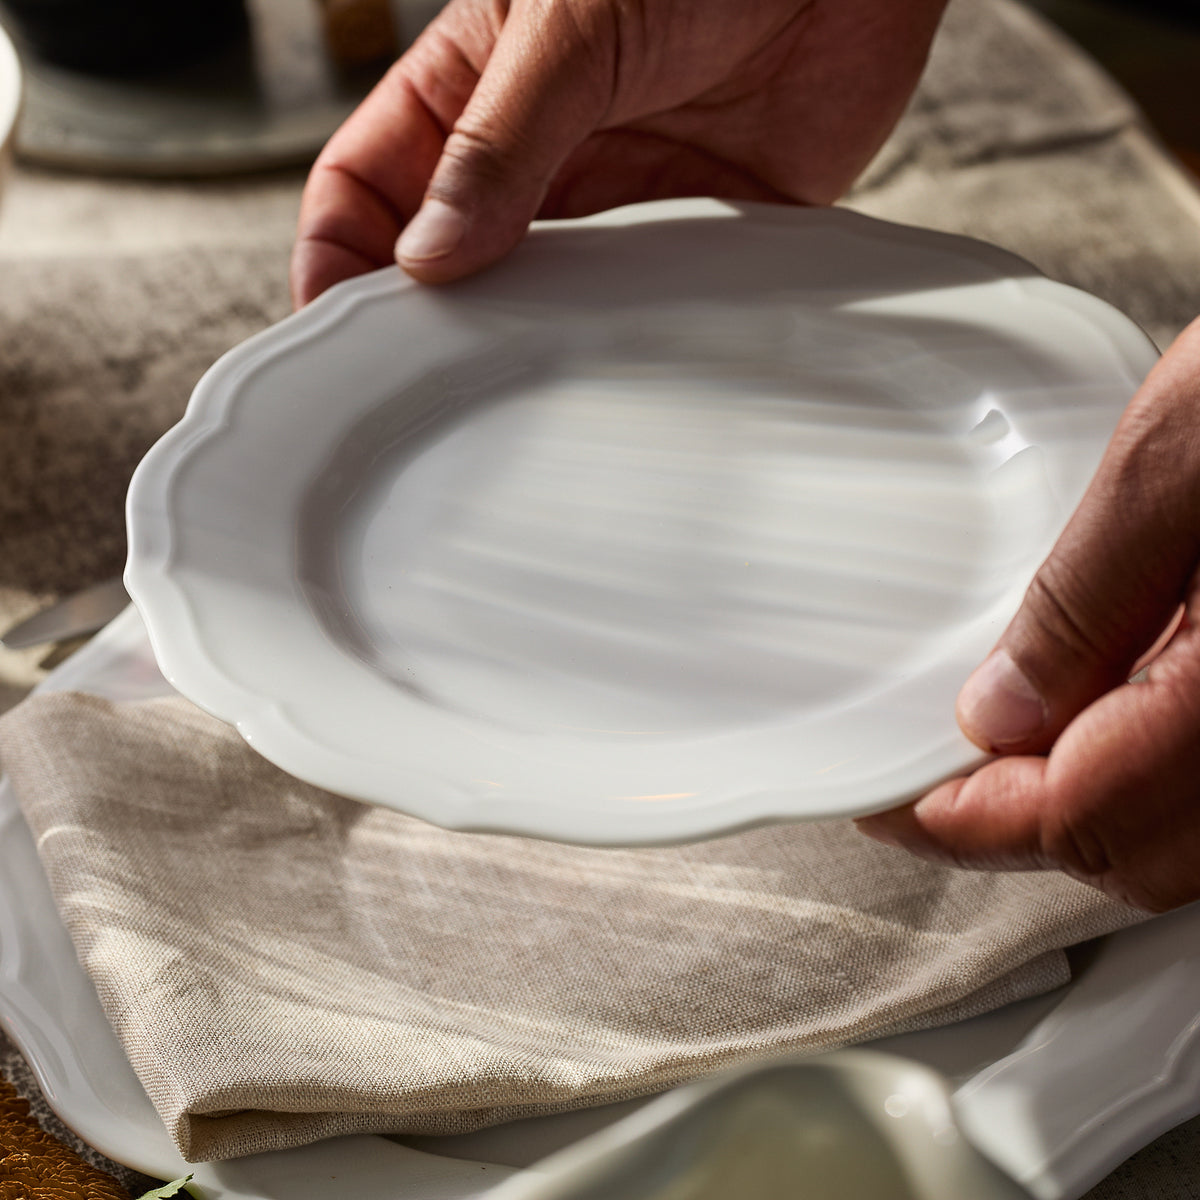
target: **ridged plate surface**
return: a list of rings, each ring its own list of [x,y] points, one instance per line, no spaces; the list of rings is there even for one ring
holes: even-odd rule
[[[349,282],[222,358],[198,386],[185,417],[144,459],[131,488],[129,586],[169,680],[288,772],[328,789],[450,826],[608,845],[695,839],[774,819],[859,814],[901,802],[980,758],[954,725],[955,692],[1001,631],[1088,481],[1121,409],[1156,356],[1145,336],[1113,309],[981,244],[878,222],[846,211],[724,206],[702,201],[640,206],[583,222],[541,226],[507,262],[470,282],[439,290],[414,286],[392,269]]]

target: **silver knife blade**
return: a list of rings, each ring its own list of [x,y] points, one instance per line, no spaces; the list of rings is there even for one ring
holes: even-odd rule
[[[15,625],[0,636],[0,644],[9,649],[21,649],[40,644],[65,640],[97,631],[122,611],[129,604],[129,597],[120,578],[113,578],[92,586],[46,608]]]

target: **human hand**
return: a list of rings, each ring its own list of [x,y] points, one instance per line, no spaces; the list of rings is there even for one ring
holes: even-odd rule
[[[292,263],[292,296],[299,307],[339,280],[397,261],[426,282],[446,282],[477,270],[509,252],[534,218],[578,216],[635,201],[689,194],[819,204],[835,200],[865,166],[893,127],[918,79],[945,0],[640,0],[453,0],[327,144],[306,183]]]
[[[1056,868],[1137,907],[1160,912],[1200,897],[1200,326],[1197,320],[1169,349],[1130,403],[1081,504],[1035,578],[1015,619],[960,693],[957,716],[966,735],[1000,756],[970,775],[941,785],[913,804],[858,821],[866,834],[932,859],[975,868],[1019,869]],[[1149,651],[1152,655],[1143,682],[1126,682]]]

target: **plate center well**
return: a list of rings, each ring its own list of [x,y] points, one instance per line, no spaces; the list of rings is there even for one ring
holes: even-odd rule
[[[555,355],[464,383],[427,379],[346,439],[311,496],[301,547],[301,578],[327,634],[380,674],[432,703],[508,727],[603,736],[710,734],[843,705],[884,685],[984,611],[1012,580],[1003,531],[987,482],[997,460],[972,445],[962,404],[929,404],[929,391],[962,385],[927,368],[863,370],[740,355],[688,361]]]

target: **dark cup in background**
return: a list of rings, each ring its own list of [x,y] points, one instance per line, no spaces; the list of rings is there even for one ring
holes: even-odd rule
[[[43,60],[70,69],[112,76],[138,75],[175,67],[201,60],[246,35],[247,23],[243,0],[0,0],[0,20],[15,34],[18,41]]]

